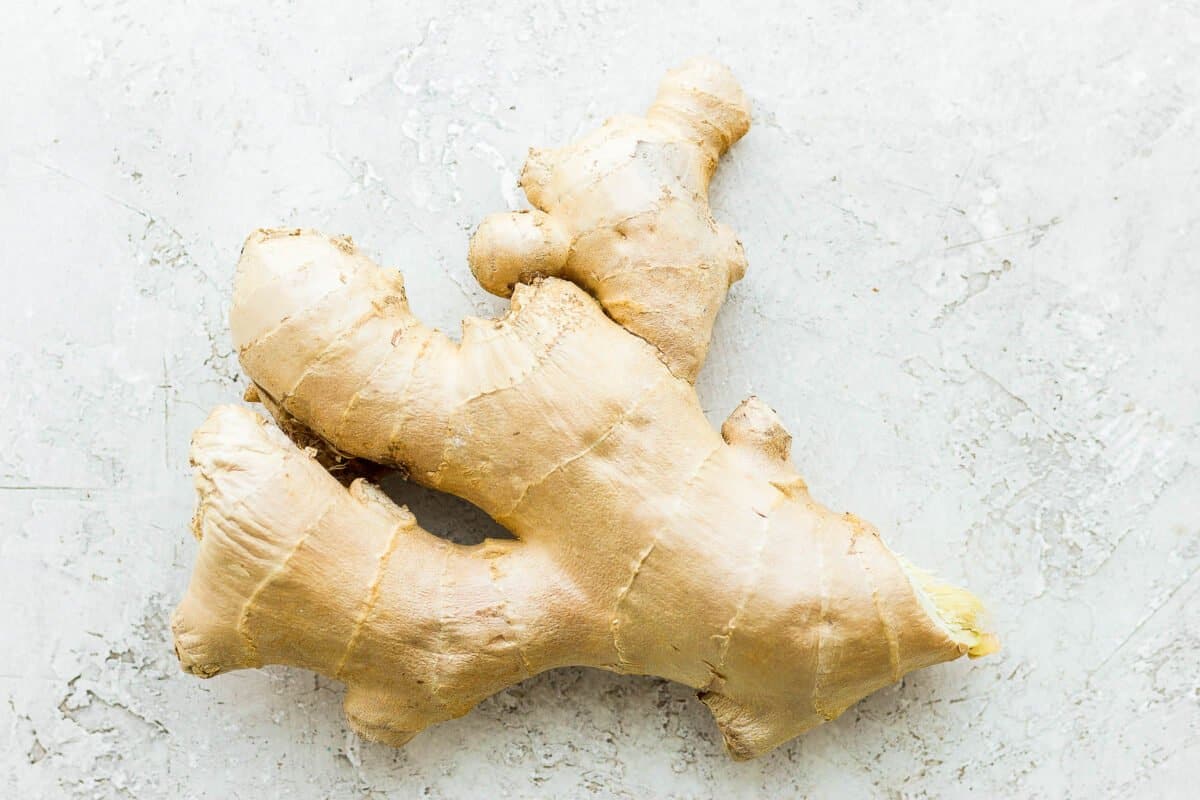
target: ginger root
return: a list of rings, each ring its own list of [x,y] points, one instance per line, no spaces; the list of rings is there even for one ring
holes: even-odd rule
[[[673,373],[693,382],[705,358],[714,321],[730,285],[743,277],[746,263],[741,244],[731,229],[712,220],[706,192],[720,155],[747,132],[750,123],[748,102],[728,69],[710,60],[695,59],[668,73],[645,117],[619,116],[608,120],[600,129],[562,150],[532,150],[519,181],[535,210],[488,216],[472,238],[468,259],[478,281],[486,290],[504,297],[534,276],[562,276],[591,292],[614,320],[656,346]]]
[[[183,669],[202,677],[267,664],[299,665],[344,682],[349,723],[367,738],[400,745],[431,724],[466,714],[480,700],[526,677],[566,664],[662,676],[698,689],[735,759],[763,754],[916,668],[995,649],[995,638],[980,629],[978,601],[966,591],[938,583],[893,554],[870,525],[817,504],[790,462],[790,437],[773,411],[752,396],[716,432],[703,414],[690,378],[703,359],[712,314],[688,311],[684,262],[721,276],[707,296],[719,305],[738,259],[717,262],[710,254],[737,241],[729,234],[697,235],[668,204],[654,213],[665,244],[647,234],[595,246],[589,266],[639,262],[626,283],[594,284],[567,265],[550,269],[535,239],[527,252],[491,274],[505,292],[513,280],[511,310],[499,320],[467,319],[459,344],[420,323],[409,310],[401,275],[377,266],[348,239],[302,230],[258,230],[247,239],[239,262],[231,321],[234,339],[255,395],[308,450],[246,408],[219,407],[194,436],[192,451],[199,501],[193,527],[201,545],[191,584],[171,623]],[[402,469],[417,483],[455,494],[482,508],[517,537],[468,547],[437,539],[365,479],[343,487],[313,454],[319,450]],[[703,63],[672,74],[659,97],[678,91],[691,99],[650,115],[664,153],[704,145],[705,182],[718,152],[746,127],[721,97],[741,95],[722,69]],[[604,194],[614,199],[646,175],[629,166]],[[698,76],[719,76],[723,94],[683,92]],[[595,232],[613,218],[596,194],[586,224]],[[645,315],[619,316],[639,300],[658,315],[647,329]],[[562,211],[575,240],[582,236],[578,212]],[[638,255],[637,248],[676,253],[665,261]],[[706,204],[691,204],[687,213],[707,217]]]

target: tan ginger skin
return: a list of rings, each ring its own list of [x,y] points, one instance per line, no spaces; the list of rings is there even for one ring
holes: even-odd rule
[[[204,677],[239,668],[291,663],[343,681],[349,723],[366,738],[400,745],[431,724],[463,715],[484,698],[534,674],[569,664],[664,677],[692,686],[712,711],[732,756],[745,759],[767,752],[916,668],[994,649],[996,640],[976,627],[977,601],[963,590],[941,585],[892,554],[869,524],[816,503],[789,460],[790,438],[773,412],[754,397],[742,402],[717,433],[706,421],[691,382],[705,355],[713,313],[744,262],[733,234],[712,222],[703,193],[718,153],[747,128],[746,101],[727,70],[709,61],[693,61],[669,75],[647,120],[622,118],[551,159],[534,158],[539,181],[530,198],[550,213],[491,218],[475,238],[472,264],[485,286],[503,292],[515,281],[510,312],[499,320],[466,319],[459,344],[412,316],[399,273],[378,267],[348,240],[303,230],[261,230],[248,237],[238,268],[231,322],[241,361],[260,399],[290,431],[302,430],[338,453],[404,469],[412,481],[462,497],[485,510],[517,537],[463,547],[435,537],[364,479],[345,488],[308,452],[248,409],[221,406],[195,434],[192,451],[199,501],[193,527],[201,546],[190,586],[172,621],[183,669]],[[549,225],[574,244],[569,258],[537,256],[538,236]],[[648,180],[659,180],[666,200],[653,211],[642,207]],[[687,306],[692,292],[712,309]]]
[[[674,374],[693,382],[704,361],[714,321],[730,285],[743,277],[747,261],[734,231],[712,219],[706,192],[720,156],[750,129],[749,105],[729,70],[715,62],[697,59],[667,74],[645,118],[619,115],[576,143],[558,150],[532,150],[519,181],[535,210],[488,216],[473,237],[468,257],[473,272],[484,289],[507,298],[517,283],[527,283],[532,276],[562,276],[574,282],[594,296],[612,319],[658,348]]]

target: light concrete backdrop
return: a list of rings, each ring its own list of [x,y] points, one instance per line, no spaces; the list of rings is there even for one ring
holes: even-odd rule
[[[9,4],[0,38],[0,421],[0,795],[16,798],[619,797],[1184,797],[1200,783],[1200,531],[1200,3],[1114,0],[709,3],[563,2],[542,6],[462,2],[186,3],[135,1]],[[997,657],[922,671],[764,759],[730,762],[706,711],[682,686],[573,669],[534,678],[397,751],[355,740],[341,720],[340,685],[279,667],[201,682],[178,673],[166,625],[197,550],[186,529],[193,502],[186,442],[214,403],[237,401],[244,386],[225,326],[231,275],[242,239],[256,225],[302,224],[352,234],[372,253],[405,270],[414,307],[429,321],[453,331],[464,314],[494,314],[504,305],[475,287],[465,262],[468,234],[486,213],[523,204],[515,183],[527,146],[561,144],[613,113],[644,108],[663,70],[698,52],[729,62],[754,101],[754,129],[724,162],[712,193],[717,216],[740,232],[752,265],[722,313],[700,391],[714,421],[752,391],[776,406],[795,436],[796,460],[818,498],[876,521],[894,547],[986,597],[1006,649]],[[450,501],[406,489],[423,522],[438,530],[486,531],[486,521]]]

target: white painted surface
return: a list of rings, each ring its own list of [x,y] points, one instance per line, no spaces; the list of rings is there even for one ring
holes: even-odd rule
[[[0,56],[0,212],[3,219],[0,429],[0,788],[6,797],[674,796],[948,796],[1182,797],[1200,781],[1200,156],[1200,5],[1112,0],[791,4],[569,3],[511,12],[494,2],[185,4],[9,4]],[[208,409],[242,391],[224,320],[232,270],[243,235],[258,225],[303,224],[352,234],[371,251],[405,270],[415,309],[441,327],[503,306],[475,286],[464,262],[468,233],[486,213],[520,203],[513,183],[528,145],[559,145],[612,113],[643,108],[664,68],[706,51],[730,63],[755,102],[755,127],[722,166],[713,194],[718,216],[741,232],[752,266],[723,312],[700,391],[715,421],[752,390],[777,407],[795,435],[797,461],[818,497],[877,522],[895,547],[987,597],[1007,649],[998,657],[924,671],[768,757],[740,765],[727,760],[707,712],[681,686],[572,669],[535,678],[396,752],[347,735],[337,685],[283,668],[200,681],[177,672],[165,624],[196,552],[185,527],[193,505],[185,443]],[[458,528],[454,504],[415,494],[424,523]]]

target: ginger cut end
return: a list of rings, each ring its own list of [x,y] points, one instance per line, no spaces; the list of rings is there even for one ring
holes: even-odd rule
[[[999,637],[984,628],[986,614],[983,604],[976,596],[967,590],[942,581],[931,574],[915,566],[904,557],[896,555],[922,603],[933,618],[939,622],[953,641],[959,644],[972,659],[989,655],[1001,649]]]

